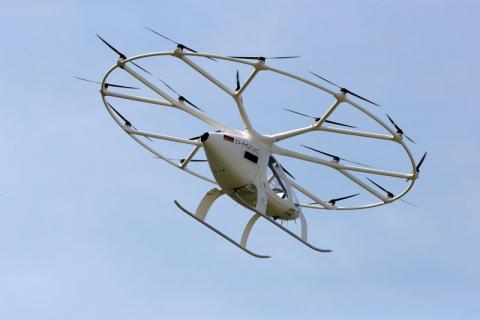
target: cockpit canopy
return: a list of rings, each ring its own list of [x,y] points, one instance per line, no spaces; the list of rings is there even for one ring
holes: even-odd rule
[[[268,164],[268,168],[267,177],[270,187],[280,198],[284,199],[288,199],[289,194],[287,186],[289,185],[287,180],[286,180],[284,172],[282,167],[278,161],[272,156],[270,156]]]

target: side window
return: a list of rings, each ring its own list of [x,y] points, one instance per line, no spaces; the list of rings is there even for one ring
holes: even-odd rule
[[[245,151],[244,156],[244,158],[251,161],[256,164],[258,163],[258,158],[259,160],[258,156],[255,155],[247,151]]]

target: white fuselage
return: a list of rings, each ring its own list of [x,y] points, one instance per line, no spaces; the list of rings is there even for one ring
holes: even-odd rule
[[[237,202],[243,205],[242,200],[255,208],[259,188],[264,188],[267,198],[266,214],[272,217],[287,220],[296,219],[299,215],[299,205],[282,167],[271,154],[267,147],[246,138],[224,133],[205,133],[201,138],[211,171],[220,187]]]

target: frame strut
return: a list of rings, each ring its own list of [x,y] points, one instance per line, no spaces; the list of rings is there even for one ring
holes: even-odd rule
[[[118,98],[123,99],[141,102],[158,105],[171,107],[175,107],[172,103],[168,102],[161,101],[154,99],[144,97],[128,95],[110,91],[106,90],[103,92],[105,96],[109,96]]]

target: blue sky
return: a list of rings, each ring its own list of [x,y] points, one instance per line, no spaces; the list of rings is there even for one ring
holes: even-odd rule
[[[477,39],[479,3],[475,1],[248,1],[240,3],[216,1],[138,1],[2,1],[0,15],[1,91],[0,224],[0,319],[247,319],[381,319],[477,319],[479,312],[478,299],[480,286],[478,194],[480,147],[477,131],[480,114],[477,101],[480,47]],[[256,226],[250,243],[258,252],[272,254],[272,260],[252,259],[178,211],[172,200],[177,199],[192,210],[210,186],[155,159],[126,136],[107,116],[96,87],[73,79],[75,75],[98,80],[117,57],[95,38],[97,32],[129,55],[172,49],[172,45],[143,29],[147,25],[202,51],[221,54],[264,55],[302,55],[302,59],[272,62],[275,66],[304,75],[312,69],[382,104],[385,109],[374,109],[381,116],[388,111],[417,142],[412,149],[417,158],[426,150],[430,151],[420,179],[406,199],[417,204],[416,209],[399,202],[373,210],[351,213],[329,213],[307,212],[312,242],[336,250],[331,254],[317,254],[263,223]],[[278,92],[268,93],[263,89],[252,92],[249,108],[259,128],[273,118],[272,128],[283,123],[296,127],[309,122],[284,113],[269,99]],[[168,65],[163,69],[153,61],[151,67],[212,112],[233,118],[235,113],[222,108],[223,99],[199,88]],[[237,235],[247,211],[223,198],[212,213],[212,221]],[[122,105],[124,113],[152,128],[171,119],[153,120],[146,115]],[[316,111],[309,98],[296,96],[297,109],[312,113]],[[363,157],[356,144],[348,144],[339,151],[346,156]],[[373,161],[395,159],[380,148],[370,154]],[[332,185],[327,179],[310,182],[328,191]],[[330,139],[320,137],[309,142],[332,147]],[[342,120],[357,121],[354,115],[344,114]],[[292,168],[301,175],[302,167]]]

